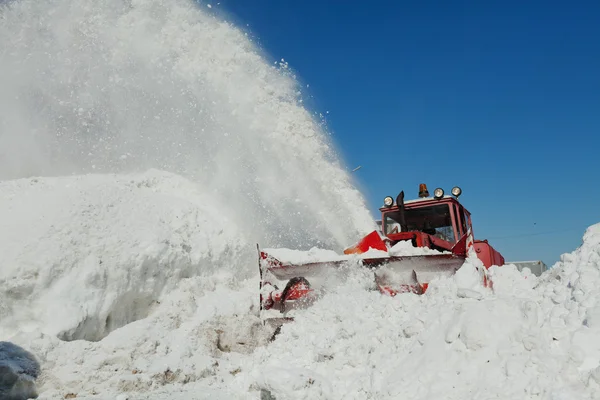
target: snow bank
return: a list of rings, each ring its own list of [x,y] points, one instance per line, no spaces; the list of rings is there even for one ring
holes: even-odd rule
[[[0,310],[0,336],[5,336],[17,327],[23,330],[36,330],[68,340],[79,339],[98,340],[114,329],[148,315],[164,293],[171,291],[182,278],[200,275],[211,276],[217,273],[237,274],[242,278],[249,276],[251,270],[242,260],[248,260],[248,247],[235,223],[214,206],[214,202],[185,179],[159,171],[151,171],[145,174],[125,176],[97,175],[62,178],[39,178],[0,182],[0,220],[4,221],[0,234],[0,296],[2,303]]]
[[[40,398],[53,399],[71,395],[85,396],[156,391],[164,387],[198,381],[205,385],[218,383],[238,367],[219,359],[221,353],[246,352],[264,343],[267,337],[254,311],[258,304],[256,285],[258,273],[255,244],[246,242],[248,227],[237,227],[223,208],[195,184],[182,177],[162,171],[151,170],[143,174],[117,175],[90,175],[70,177],[25,179],[0,182],[0,218],[7,228],[0,231],[0,337],[21,345],[35,354],[42,364],[42,374],[39,380]]]
[[[70,393],[80,398],[113,398],[119,395],[142,398],[153,395],[158,399],[168,397],[191,386],[195,386],[196,398],[204,399],[213,397],[205,395],[207,390],[219,394],[215,398],[230,393],[235,386],[227,387],[239,370],[239,360],[256,347],[265,344],[268,337],[263,333],[259,319],[250,312],[256,304],[253,281],[242,284],[232,277],[227,279],[193,277],[182,280],[176,289],[168,294],[148,317],[129,324],[112,332],[100,342],[77,341],[69,342],[61,341],[55,337],[38,333],[21,334],[16,339],[24,343],[43,360],[43,374],[40,380],[40,399],[59,399]],[[245,390],[235,389],[243,394]]]
[[[239,373],[240,360],[257,347],[265,344],[271,332],[265,330],[257,316],[258,298],[257,292],[258,270],[255,243],[247,243],[253,227],[237,226],[224,207],[197,184],[177,175],[157,170],[151,170],[143,174],[104,174],[49,178],[34,178],[0,182],[0,218],[8,229],[0,230],[0,336],[33,352],[42,363],[42,375],[39,380],[40,398],[53,399],[75,394],[79,398],[134,393],[152,396],[185,384],[196,384],[209,391],[221,388]],[[235,393],[253,394],[243,387]]]
[[[276,398],[297,399],[321,398],[334,399],[350,398],[459,399],[469,398],[592,399],[600,397],[600,328],[599,323],[600,289],[600,223],[587,229],[582,247],[567,255],[540,279],[530,274],[520,272],[513,266],[493,267],[490,271],[494,281],[494,290],[481,290],[475,294],[472,283],[478,280],[478,260],[470,259],[454,277],[436,280],[430,284],[428,292],[421,297],[410,294],[390,298],[365,290],[362,277],[327,294],[309,310],[297,313],[295,323],[283,325],[281,333],[272,345],[257,349],[245,366],[248,373],[239,379],[267,388]]]
[[[42,362],[43,373],[39,380],[40,399],[58,399],[70,394],[82,399],[118,398],[156,400],[164,398],[257,398],[262,389],[279,399],[404,398],[410,399],[447,398],[595,399],[600,393],[599,299],[600,275],[600,224],[589,228],[580,247],[539,278],[510,266],[489,269],[495,285],[493,291],[479,287],[479,259],[469,259],[454,277],[433,280],[424,296],[405,294],[390,298],[373,289],[371,273],[352,262],[347,264],[344,281],[335,286],[307,310],[296,310],[294,323],[285,324],[274,342],[268,343],[271,332],[258,321],[257,275],[240,280],[236,268],[207,272],[180,278],[170,291],[162,294],[147,316],[111,331],[101,341],[65,341],[41,327],[20,323],[21,330],[8,336],[10,340],[32,351]],[[172,177],[150,187],[131,188],[139,200],[138,207],[175,190],[156,189],[179,180]],[[102,182],[104,189],[146,180],[139,177],[112,177],[88,177],[89,184]],[[65,181],[59,179],[46,181],[46,189]],[[166,254],[179,254],[178,247],[169,247]],[[37,302],[29,310],[44,310]],[[118,220],[110,219],[107,224],[114,227]],[[77,285],[70,289],[77,299]],[[176,209],[189,207],[184,201]],[[196,198],[188,194],[189,203]]]

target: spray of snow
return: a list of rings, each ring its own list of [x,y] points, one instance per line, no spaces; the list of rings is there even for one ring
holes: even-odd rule
[[[154,168],[182,175],[200,185],[205,194],[228,209],[220,211],[236,222],[249,241],[296,248],[318,245],[330,248],[342,247],[376,227],[360,194],[352,185],[348,174],[337,160],[337,156],[319,122],[303,107],[301,95],[292,74],[285,64],[278,68],[266,62],[260,53],[240,30],[219,20],[190,0],[134,0],[129,2],[85,0],[19,0],[0,5],[0,71],[0,179],[55,175],[115,172],[138,172]]]

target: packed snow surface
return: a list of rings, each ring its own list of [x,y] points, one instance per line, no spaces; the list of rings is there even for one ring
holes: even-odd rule
[[[48,0],[16,0],[0,4],[0,301],[0,340],[17,344],[35,355],[43,370],[37,382],[40,399],[256,399],[266,392],[278,399],[575,399],[600,399],[600,223],[587,229],[581,246],[539,278],[513,266],[491,267],[494,290],[481,288],[481,263],[471,257],[455,275],[432,281],[426,294],[387,297],[374,290],[373,275],[354,258],[348,259],[338,281],[309,309],[296,311],[294,322],[285,325],[272,343],[271,332],[258,318],[258,263],[256,247],[281,248],[292,257],[336,256],[376,226],[319,122],[303,106],[301,92],[285,62],[271,66],[241,31],[208,13],[212,9],[188,0]],[[390,253],[416,252],[412,248],[390,248]],[[288,249],[310,250],[308,256]]]

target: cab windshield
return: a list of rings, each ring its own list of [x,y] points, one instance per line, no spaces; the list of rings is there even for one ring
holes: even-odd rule
[[[405,209],[404,213],[406,224],[406,229],[402,230],[400,224],[400,215],[398,211],[388,212],[384,214],[384,227],[386,235],[406,231],[419,231],[427,233],[452,243],[455,241],[454,230],[452,225],[452,221],[448,204],[440,204],[436,205],[409,209]]]

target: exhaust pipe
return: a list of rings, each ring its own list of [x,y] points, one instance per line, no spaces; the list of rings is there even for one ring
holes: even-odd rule
[[[399,217],[399,222],[401,227],[401,231],[403,232],[407,232],[408,231],[405,218],[404,194],[402,190],[397,197],[396,199],[396,203],[398,207]]]

